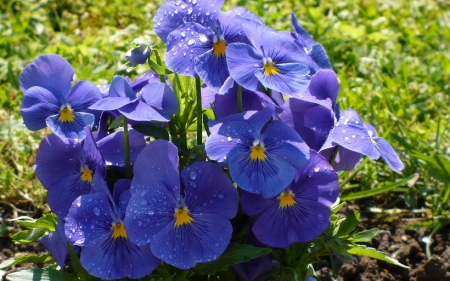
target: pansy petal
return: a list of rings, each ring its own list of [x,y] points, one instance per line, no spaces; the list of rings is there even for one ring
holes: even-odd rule
[[[258,69],[263,67],[263,58],[261,54],[255,49],[247,44],[241,43],[232,43],[227,46],[226,57],[229,72],[231,77],[239,84],[248,89],[253,91],[258,90],[261,84],[255,76],[255,72]]]
[[[251,18],[245,18],[245,14],[244,16],[237,16],[236,19],[239,20],[242,25],[245,34],[252,45],[255,48],[259,49],[263,44],[262,40],[261,35],[262,34],[269,32],[275,32],[275,30],[271,28],[268,27],[259,21],[255,21]]]
[[[96,102],[102,99],[101,93],[96,86],[92,83],[88,81],[78,81],[72,88],[68,96],[67,100],[73,111],[83,111]]]
[[[173,115],[177,112],[179,107],[178,105],[178,101],[172,89],[167,85],[163,83],[159,82],[153,82],[143,87],[141,91],[141,97],[147,104],[151,106],[155,109],[162,111],[169,116]]]
[[[216,118],[220,119],[233,114],[237,114],[238,112],[236,87],[232,87],[226,94],[220,95],[216,95],[214,103],[214,111]],[[265,94],[257,92],[242,89],[242,107],[243,111],[256,110],[263,110],[263,101],[261,95],[265,95]]]
[[[221,10],[224,0],[200,1],[176,0],[167,0],[156,12],[154,19],[154,29],[156,33],[161,39],[163,42],[167,43],[168,39],[167,38],[170,33],[175,30],[183,24],[189,22],[194,22],[201,23],[203,26],[212,28],[215,27],[217,17],[217,13]]]
[[[283,35],[276,32],[266,32],[261,34],[261,38],[263,43],[262,47],[264,51],[266,57],[270,57],[275,64],[279,64],[300,63],[305,64],[307,55],[299,49],[299,48],[291,39],[287,38]],[[309,74],[309,67],[308,72]]]
[[[305,90],[310,84],[309,67],[303,64],[297,63],[287,63],[283,64],[276,64],[275,66],[278,72],[277,74],[270,75],[266,75],[263,68],[256,69],[254,74],[261,83],[266,87],[280,92],[286,95],[295,95]]]
[[[139,246],[145,245],[151,242],[155,235],[161,232],[163,228],[169,225],[174,226],[174,211],[178,206],[178,202],[171,191],[167,190],[167,185],[160,181],[143,182],[141,174],[135,174],[132,181],[130,190],[131,195],[126,212],[125,223],[130,241]],[[156,177],[153,174],[148,177]],[[178,196],[179,194],[179,186],[178,188]],[[178,176],[175,177],[178,181]]]
[[[399,173],[404,169],[404,165],[400,159],[391,145],[385,140],[381,138],[376,137],[372,139],[376,142],[376,146],[381,155],[381,156],[386,162],[391,169],[396,172]]]
[[[319,99],[324,100],[327,98],[331,98],[333,106],[336,103],[336,99],[340,89],[339,82],[337,76],[335,72],[331,70],[320,70],[311,77],[311,82],[309,86],[309,91],[311,94]]]
[[[332,67],[329,59],[323,46],[319,44],[314,44],[316,45],[313,45],[309,54],[317,66],[322,69],[332,69]]]
[[[121,279],[126,277],[134,279],[141,278],[149,274],[157,267],[160,262],[152,253],[148,246],[142,247],[136,246],[127,239],[120,238],[114,241],[111,236],[105,235],[87,244],[82,250],[80,257],[80,262],[89,274],[100,278],[103,280],[114,280]]]
[[[107,164],[112,166],[125,167],[124,138],[123,131],[119,131],[109,135],[102,139],[97,143],[102,154]],[[129,132],[130,160],[131,164],[134,163],[138,155],[146,145],[145,139],[144,135],[140,133],[135,130],[131,129]]]
[[[183,269],[188,269],[194,267],[197,262],[208,262],[217,259],[223,253],[230,241],[231,237],[232,229],[230,221],[222,216],[213,214],[192,214],[193,222],[179,227],[174,227],[173,225],[169,225],[156,235],[151,243],[151,249],[155,256],[176,267]]]
[[[219,12],[218,17],[218,22],[220,26],[220,29],[225,39],[228,44],[239,42],[243,43],[250,44],[250,42],[244,32],[241,21],[237,20],[237,16],[250,20],[257,22],[260,24],[264,24],[260,18],[246,8],[244,7],[236,7],[231,10],[226,12]]]
[[[222,95],[228,92],[235,84],[235,81],[230,75],[225,81],[221,88],[219,90],[218,94]]]
[[[38,57],[30,64],[26,66],[20,76],[20,87],[24,92],[30,88],[36,86],[43,87],[50,91],[54,91],[63,97],[67,97],[73,78],[75,71],[68,61],[64,58],[55,54],[46,54]]]
[[[301,167],[305,165],[308,161],[309,157],[309,147],[305,143],[301,137],[290,127],[281,121],[276,120],[269,124],[266,130],[261,137],[261,141],[262,140],[268,153],[274,154],[285,159],[290,162],[293,166],[297,167]]]
[[[258,194],[261,193],[265,197],[270,197],[278,194],[294,179],[295,170],[291,163],[279,156],[266,153],[266,160],[250,160],[249,152],[241,152],[233,154],[230,159],[229,164],[230,173],[232,178],[239,187],[249,192]]]
[[[135,79],[134,81],[130,81],[129,84],[132,88],[133,91],[137,93],[138,92],[146,85],[153,82],[160,82],[160,79],[158,74],[152,70],[149,70]]]
[[[144,102],[136,101],[136,102],[128,104],[117,110],[129,119],[136,121],[154,121],[167,122],[171,119],[166,113],[158,111],[151,106]]]
[[[128,82],[123,78],[119,76],[115,76],[110,86],[109,93],[109,97],[100,100],[93,104],[88,108],[98,110],[113,110],[118,109],[128,104],[135,102],[137,98],[135,93],[132,89]]]
[[[291,13],[291,22],[294,32],[297,34],[297,38],[303,46],[305,48],[309,50],[316,43],[304,28],[299,24],[297,19],[294,13]]]
[[[127,60],[134,64],[145,64],[149,55],[151,50],[149,46],[146,44],[142,44],[137,47],[133,48],[126,52],[125,57]]]
[[[21,109],[21,113],[25,124],[28,129],[34,131],[39,130],[47,126],[45,121],[48,116],[54,115],[59,113],[60,109],[64,102],[62,98],[59,94],[55,92],[51,92],[45,88],[39,87],[30,87],[25,92],[22,102]]]
[[[185,193],[185,204],[188,206],[191,213],[204,213],[221,215],[229,219],[235,217],[238,209],[238,192],[231,182],[228,176],[224,173],[220,167],[210,162],[196,162],[182,170],[181,176],[185,184],[184,195]]]
[[[94,126],[95,116],[89,113],[77,112],[73,112],[74,119],[73,121],[61,122],[59,114],[47,117],[46,122],[47,126],[57,135],[63,137],[77,139],[82,140],[86,137],[86,133],[83,129],[87,126]]]
[[[320,154],[326,158],[331,160],[336,149],[339,149],[335,158],[335,163],[333,166],[336,171],[349,171],[354,169],[360,162],[362,158],[362,154],[355,152],[339,146],[328,148],[320,151]]]
[[[376,160],[380,157],[380,153],[372,140],[370,135],[365,127],[358,126],[351,123],[349,123],[345,125],[336,126],[331,133],[331,137],[333,142],[338,144],[347,149],[360,153],[369,157]]]
[[[240,146],[243,145],[251,146],[251,144],[255,138],[257,133],[253,127],[247,122],[242,121],[237,121],[233,122],[227,122],[226,125],[222,125],[217,133],[213,133],[207,138],[205,146],[209,158],[221,162],[228,162],[230,156],[229,154],[232,149],[238,145]]]
[[[196,58],[195,63],[195,71],[204,82],[214,91],[219,92],[229,75],[226,61],[226,57],[223,55],[216,56],[213,49],[211,49]]]
[[[144,187],[155,181],[163,183],[166,187],[177,191],[179,195],[180,182],[178,168],[179,159],[177,147],[169,142],[161,140],[155,140],[146,146],[137,157],[134,167],[133,185],[137,187],[140,186]],[[132,189],[132,193],[139,191]]]
[[[336,172],[325,159],[325,158],[312,149],[310,153],[311,156],[306,166],[297,170],[296,179],[296,183],[290,186],[295,195],[304,200],[317,201],[324,205],[329,207],[337,200],[340,191],[339,188],[338,176]]]
[[[165,56],[165,62],[169,68],[180,74],[195,77],[196,73],[194,67],[194,63],[198,56],[212,49],[214,33],[209,29],[197,23],[186,23],[181,26],[169,34],[167,44],[167,50]]]
[[[64,223],[58,223],[55,231],[45,236],[39,238],[39,240],[55,260],[59,267],[64,268],[68,261],[69,255],[68,247],[67,242],[64,231]]]
[[[312,149],[319,150],[325,142],[330,132],[334,126],[334,118],[335,118],[333,110],[329,108],[323,106],[317,105],[310,109],[305,112],[304,121],[304,125],[312,131],[314,132],[315,138],[314,142],[308,144]]]
[[[73,202],[65,221],[65,225],[64,227],[66,236],[70,242],[77,246],[84,246],[98,238],[105,235],[108,236],[112,235],[111,223],[116,219],[111,209],[111,208],[109,199],[105,192],[96,192],[96,193],[81,195]]]
[[[274,198],[276,197],[265,198],[260,194],[256,194],[248,192],[244,190],[241,190],[242,197],[241,198],[241,203],[242,209],[246,214],[250,216],[254,216],[259,214],[268,209],[272,206],[277,204],[278,203],[278,199]]]
[[[330,218],[330,211],[328,207],[318,202],[306,200],[297,201],[294,206],[282,208],[277,205],[273,206],[262,214],[257,220],[253,226],[252,230],[258,240],[266,245],[277,248],[284,248],[289,246],[296,242],[307,242],[312,240],[317,237],[328,227]]]
[[[215,100],[216,92],[214,91],[210,88],[205,85],[207,84],[203,84],[201,87],[201,95],[202,99],[201,100],[203,109],[207,109],[211,107]]]
[[[94,162],[94,166],[96,167],[96,171],[95,172],[100,174],[102,177],[106,177],[106,172],[105,161],[100,151],[98,146],[94,139],[90,126],[86,126],[85,129],[86,137],[83,145],[83,149],[88,156],[89,156],[89,160],[90,162]]]

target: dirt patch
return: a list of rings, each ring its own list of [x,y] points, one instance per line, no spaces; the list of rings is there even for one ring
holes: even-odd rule
[[[387,253],[389,256],[410,267],[410,269],[403,268],[381,261],[365,257],[354,256],[354,262],[348,263],[341,263],[337,265],[338,275],[337,280],[343,281],[450,281],[450,228],[446,227],[434,236],[432,245],[430,249],[432,257],[427,259],[424,240],[423,239],[429,236],[432,230],[424,228],[420,228],[412,230],[405,230],[404,226],[406,222],[412,219],[419,219],[418,215],[411,212],[394,215],[382,216],[367,212],[361,211],[361,219],[358,226],[360,230],[365,230],[373,228],[379,228],[380,232],[367,246],[375,248],[380,251]],[[329,264],[318,267],[317,273],[322,281],[333,281],[332,272]],[[353,210],[359,207],[355,205],[351,205],[344,212]]]

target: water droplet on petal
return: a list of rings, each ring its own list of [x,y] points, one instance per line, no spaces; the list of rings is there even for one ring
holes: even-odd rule
[[[140,205],[144,207],[148,205],[148,204],[147,200],[143,199],[142,201],[141,199]]]
[[[320,167],[315,167],[314,170],[315,172],[319,172],[320,171]]]
[[[194,171],[190,172],[190,175],[189,175],[192,180],[195,180],[197,176],[197,173]]]
[[[230,141],[231,143],[232,139],[229,135],[227,139],[229,143]]]
[[[187,43],[190,47],[192,45],[195,44],[195,40],[194,39],[190,39]]]
[[[96,209],[95,207],[93,211],[96,216],[100,216],[100,209],[96,207]]]

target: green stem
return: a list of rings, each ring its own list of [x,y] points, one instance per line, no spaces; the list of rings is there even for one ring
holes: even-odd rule
[[[201,78],[197,77],[195,79],[196,88],[197,106],[197,145],[201,145],[202,143],[202,109],[201,94],[201,90],[200,79]]]
[[[124,143],[125,163],[125,172],[126,178],[131,179],[132,177],[130,159],[130,149],[129,142],[128,123],[128,119],[124,116],[123,126],[124,128]]]
[[[156,51],[154,52],[156,61],[158,65],[162,65],[161,60],[159,54],[160,53]],[[166,83],[166,80],[165,75],[159,75],[160,80],[162,83]]]
[[[237,91],[237,101],[238,109],[238,113],[241,113],[243,111],[242,104],[242,89],[241,85],[238,84]]]
[[[338,145],[334,152],[330,160],[330,161],[331,166],[334,166],[335,165],[335,161],[338,153],[340,149],[340,145],[339,147]]]

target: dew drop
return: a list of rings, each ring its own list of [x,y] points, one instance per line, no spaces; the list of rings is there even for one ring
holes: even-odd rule
[[[199,40],[203,43],[207,42],[208,40],[207,36],[203,34],[199,36]]]
[[[187,43],[190,47],[192,45],[195,44],[195,40],[194,39],[190,39]]]
[[[232,139],[229,135],[227,139],[229,143],[230,141],[231,143]]]
[[[224,195],[223,194],[219,194],[218,197],[218,198],[223,199],[224,197]]]
[[[197,176],[197,173],[195,171],[191,171],[193,172],[190,172],[189,177],[193,180],[195,180]]]
[[[147,200],[143,199],[142,201],[141,199],[140,205],[144,207],[148,205],[148,204]]]
[[[96,209],[95,207],[93,211],[96,216],[100,216],[100,209],[96,207]]]
[[[181,32],[181,36],[183,39],[186,35],[186,32],[182,31],[184,32]]]
[[[315,172],[319,172],[320,171],[320,167],[315,167],[314,170]]]

